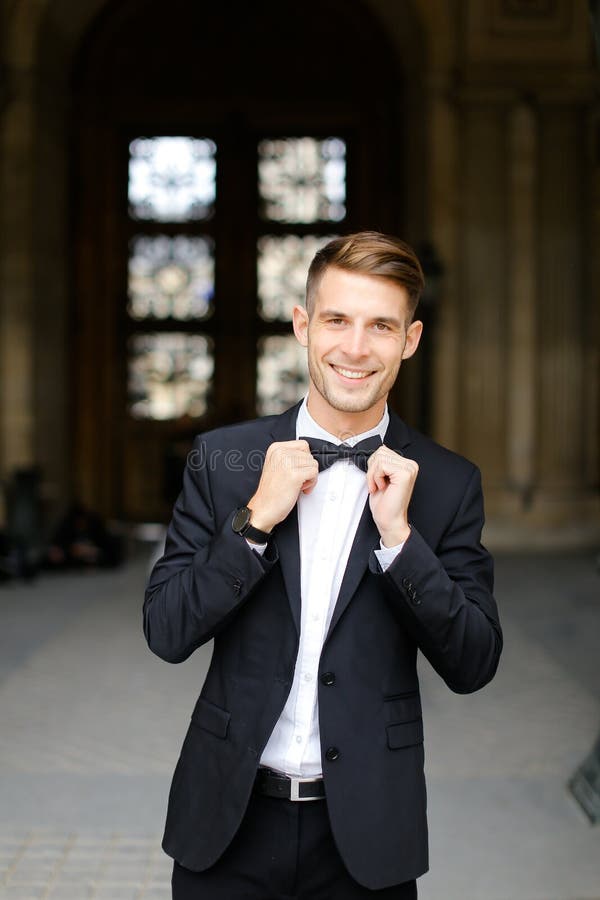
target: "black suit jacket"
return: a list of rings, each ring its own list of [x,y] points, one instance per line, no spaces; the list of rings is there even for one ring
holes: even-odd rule
[[[479,469],[416,432],[392,413],[385,444],[418,462],[420,469],[409,510],[412,532],[403,549],[384,574],[373,552],[380,540],[367,503],[360,522],[320,660],[319,673],[334,673],[334,684],[319,683],[318,698],[323,770],[331,828],[343,859],[354,880],[374,890],[420,876],[428,866],[422,717],[415,658],[418,647],[453,691],[464,693],[479,689],[494,676],[503,642],[492,592],[493,561],[480,542],[483,514]],[[300,604],[300,565],[296,509],[275,530],[262,559],[230,528],[234,510],[248,501],[257,487],[266,448],[274,441],[294,440],[297,406],[283,414],[216,430],[197,438],[185,468],[183,489],[175,506],[164,553],[151,574],[144,606],[144,630],[150,648],[165,660],[178,663],[211,638],[216,639],[211,665],[194,710],[172,782],[163,849],[185,867],[199,871],[216,862],[234,836],[248,804],[261,754],[284,706],[291,687],[299,642]],[[337,759],[328,760],[327,749],[337,748]]]

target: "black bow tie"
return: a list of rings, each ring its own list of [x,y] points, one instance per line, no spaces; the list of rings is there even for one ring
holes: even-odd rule
[[[303,437],[298,438],[308,442],[311,453],[318,463],[320,472],[332,465],[339,460],[350,460],[363,471],[367,471],[368,460],[372,453],[381,446],[382,442],[380,435],[375,435],[358,442],[354,447],[344,443],[337,445],[319,438]]]

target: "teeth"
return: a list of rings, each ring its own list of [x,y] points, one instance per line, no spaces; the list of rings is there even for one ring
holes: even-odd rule
[[[360,379],[365,377],[371,373],[367,372],[359,372],[348,370],[338,367],[334,367],[339,373],[346,377],[354,379]]]

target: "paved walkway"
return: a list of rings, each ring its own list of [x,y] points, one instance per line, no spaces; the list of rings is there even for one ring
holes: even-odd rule
[[[141,556],[116,573],[47,575],[34,584],[0,587],[0,900],[160,900],[169,900],[170,861],[160,851],[160,839],[170,775],[211,653],[206,647],[181,666],[170,666],[151,656],[141,634],[140,608],[147,561]],[[423,661],[422,669],[431,834],[431,872],[420,881],[420,900],[598,900],[600,896],[600,826],[591,828],[564,784],[591,747],[600,724],[600,578],[591,556],[548,557],[500,558],[497,569],[498,595],[505,633],[505,652],[497,679],[479,694],[464,697],[451,694]]]

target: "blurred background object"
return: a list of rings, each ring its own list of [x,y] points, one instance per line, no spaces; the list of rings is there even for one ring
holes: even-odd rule
[[[101,516],[86,508],[81,503],[73,503],[61,519],[50,540],[44,560],[46,566],[53,569],[102,567],[113,567],[118,565],[122,558],[122,543],[118,536],[110,532]]]
[[[16,469],[7,480],[4,493],[6,512],[6,525],[0,550],[0,572],[5,577],[15,576],[27,579],[36,575],[42,564],[43,552],[43,514],[40,496],[40,471],[35,467]]]
[[[570,781],[569,786],[571,791],[593,824],[600,822],[600,735],[599,735],[590,753],[579,767]]]

